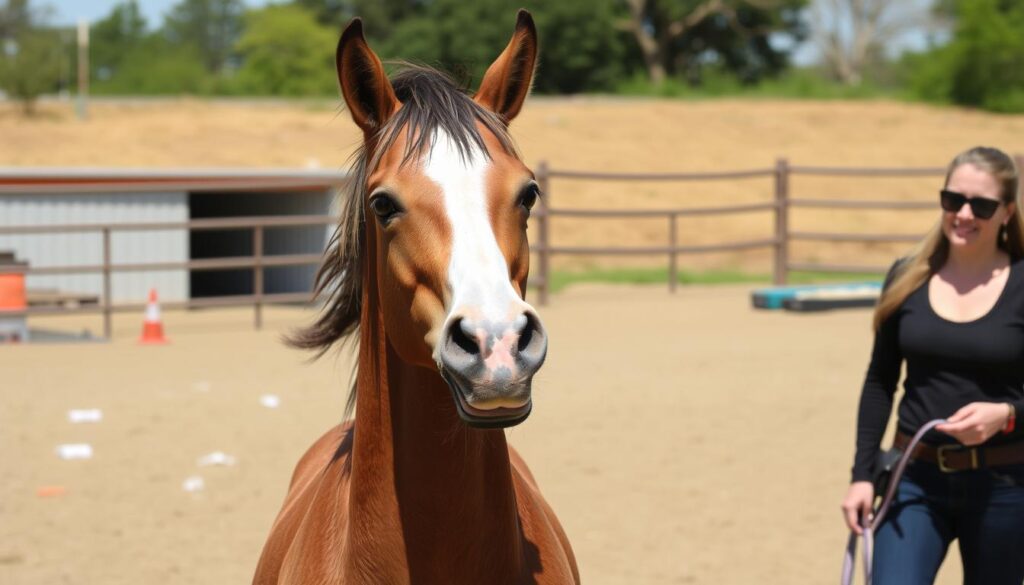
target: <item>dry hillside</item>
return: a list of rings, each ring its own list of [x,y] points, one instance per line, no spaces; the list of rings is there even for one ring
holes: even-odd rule
[[[630,172],[717,171],[770,167],[781,156],[798,165],[899,166],[941,167],[960,149],[977,144],[993,144],[1013,153],[1024,153],[1024,117],[887,101],[828,102],[749,100],[681,101],[603,98],[534,98],[512,126],[528,164],[547,159],[553,168]],[[11,106],[0,104],[0,166],[37,167],[343,167],[360,135],[337,102],[265,102],[176,100],[94,102],[89,121],[76,121],[70,104],[50,103],[33,119],[22,118]],[[705,206],[721,202],[762,201],[772,197],[770,178],[710,183],[608,183],[556,180],[547,195],[559,207],[642,208]],[[795,177],[791,186],[795,196],[908,200],[932,198],[940,179],[853,179]],[[610,242],[635,245],[660,245],[668,241],[665,220],[581,220],[561,218],[554,224],[555,244],[598,245]],[[830,212],[795,210],[791,222],[794,229],[815,230],[919,233],[933,221],[934,214],[917,212]],[[719,218],[705,217],[680,221],[679,244],[722,242],[770,235],[773,219],[765,212]],[[900,247],[804,244],[793,246],[798,259],[838,259],[882,263]],[[768,253],[717,254],[683,260],[686,266],[737,266],[768,271]],[[623,263],[623,259],[582,257],[559,261],[560,266]],[[664,263],[653,258],[628,262]]]

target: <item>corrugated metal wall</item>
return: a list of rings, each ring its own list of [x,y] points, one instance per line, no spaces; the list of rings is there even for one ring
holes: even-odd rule
[[[183,222],[188,220],[188,196],[183,192],[166,193],[60,194],[0,195],[0,225],[22,226],[68,224],[159,222]],[[45,234],[35,235],[0,235],[0,250],[14,250],[19,260],[27,260],[32,267],[102,264],[102,235],[97,231],[92,233]],[[184,230],[158,230],[154,231],[116,231],[111,234],[112,263],[188,261],[188,233]],[[157,288],[163,300],[186,300],[189,290],[187,270],[114,273],[112,279],[113,302],[144,302],[149,288]],[[102,295],[102,276],[98,274],[70,274],[62,275],[29,276],[26,283],[30,289],[56,289],[66,292]]]

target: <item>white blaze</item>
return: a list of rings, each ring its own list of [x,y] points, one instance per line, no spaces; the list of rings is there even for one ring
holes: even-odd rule
[[[510,282],[508,265],[497,243],[488,212],[485,180],[490,160],[477,148],[473,147],[467,160],[463,158],[447,133],[439,130],[424,166],[426,175],[440,186],[452,234],[450,263],[448,269],[448,282],[452,295],[449,316],[455,311],[478,322],[508,323],[529,307],[516,293]]]

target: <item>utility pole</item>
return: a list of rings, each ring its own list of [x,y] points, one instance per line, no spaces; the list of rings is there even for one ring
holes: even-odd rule
[[[89,66],[89,23],[84,19],[80,19],[78,25],[78,85],[77,108],[77,115],[80,120],[88,119]]]

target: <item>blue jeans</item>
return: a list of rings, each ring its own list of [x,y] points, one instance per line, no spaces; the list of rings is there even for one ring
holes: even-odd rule
[[[1024,464],[984,470],[943,473],[935,464],[912,461],[901,481],[891,508],[875,536],[874,565],[874,585],[931,585],[952,541],[958,540],[962,560],[965,585],[1022,585],[1024,581]]]

